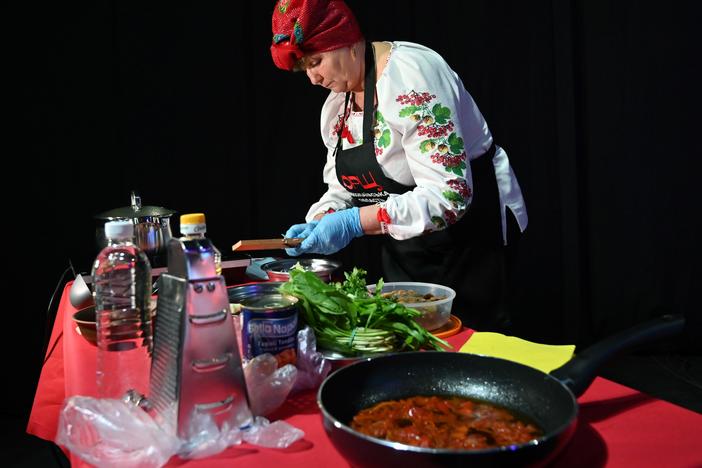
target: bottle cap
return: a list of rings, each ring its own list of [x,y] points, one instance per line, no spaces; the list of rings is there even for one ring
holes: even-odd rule
[[[180,220],[180,230],[182,234],[187,235],[205,233],[206,231],[206,224],[205,217],[204,213],[193,213],[181,215]]]
[[[120,220],[107,222],[104,224],[105,236],[109,239],[132,239],[134,234],[134,226],[131,221]]]

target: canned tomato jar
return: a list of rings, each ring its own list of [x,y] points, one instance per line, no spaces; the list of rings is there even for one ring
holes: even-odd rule
[[[241,303],[242,340],[244,359],[249,360],[261,354],[268,353],[272,354],[278,362],[278,368],[288,363],[296,364],[298,316],[298,299],[293,296],[276,293],[272,293],[246,298]]]

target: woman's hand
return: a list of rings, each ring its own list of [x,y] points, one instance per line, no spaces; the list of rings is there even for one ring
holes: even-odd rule
[[[327,255],[337,252],[347,246],[355,238],[364,234],[361,224],[359,207],[351,208],[327,214],[319,221],[291,227],[285,237],[305,237],[304,241],[296,249],[286,249],[287,254],[295,256],[305,253],[315,253]]]
[[[284,236],[286,239],[295,238],[305,238],[309,236],[314,228],[320,221],[315,220],[309,223],[296,224],[290,227],[286,232]],[[300,250],[300,246],[294,248],[286,248],[286,253],[291,256],[298,256],[305,252]]]

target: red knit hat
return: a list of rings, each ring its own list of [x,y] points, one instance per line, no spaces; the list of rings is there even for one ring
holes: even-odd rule
[[[306,54],[333,50],[354,44],[364,38],[355,17],[343,0],[279,0],[273,12],[272,20],[273,42],[271,48],[271,53],[276,66],[285,70],[293,70],[295,63]]]

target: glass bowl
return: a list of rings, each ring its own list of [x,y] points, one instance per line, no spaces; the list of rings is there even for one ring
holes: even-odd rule
[[[398,302],[402,302],[406,307],[418,310],[422,315],[415,320],[429,331],[437,329],[444,325],[449,321],[451,314],[452,303],[456,295],[454,290],[446,286],[431,283],[411,282],[392,282],[384,284],[381,294],[390,293],[411,292],[410,297],[401,298]],[[437,300],[406,302],[412,295],[423,296],[429,295],[442,298]],[[368,286],[369,293],[375,293],[375,284]]]

